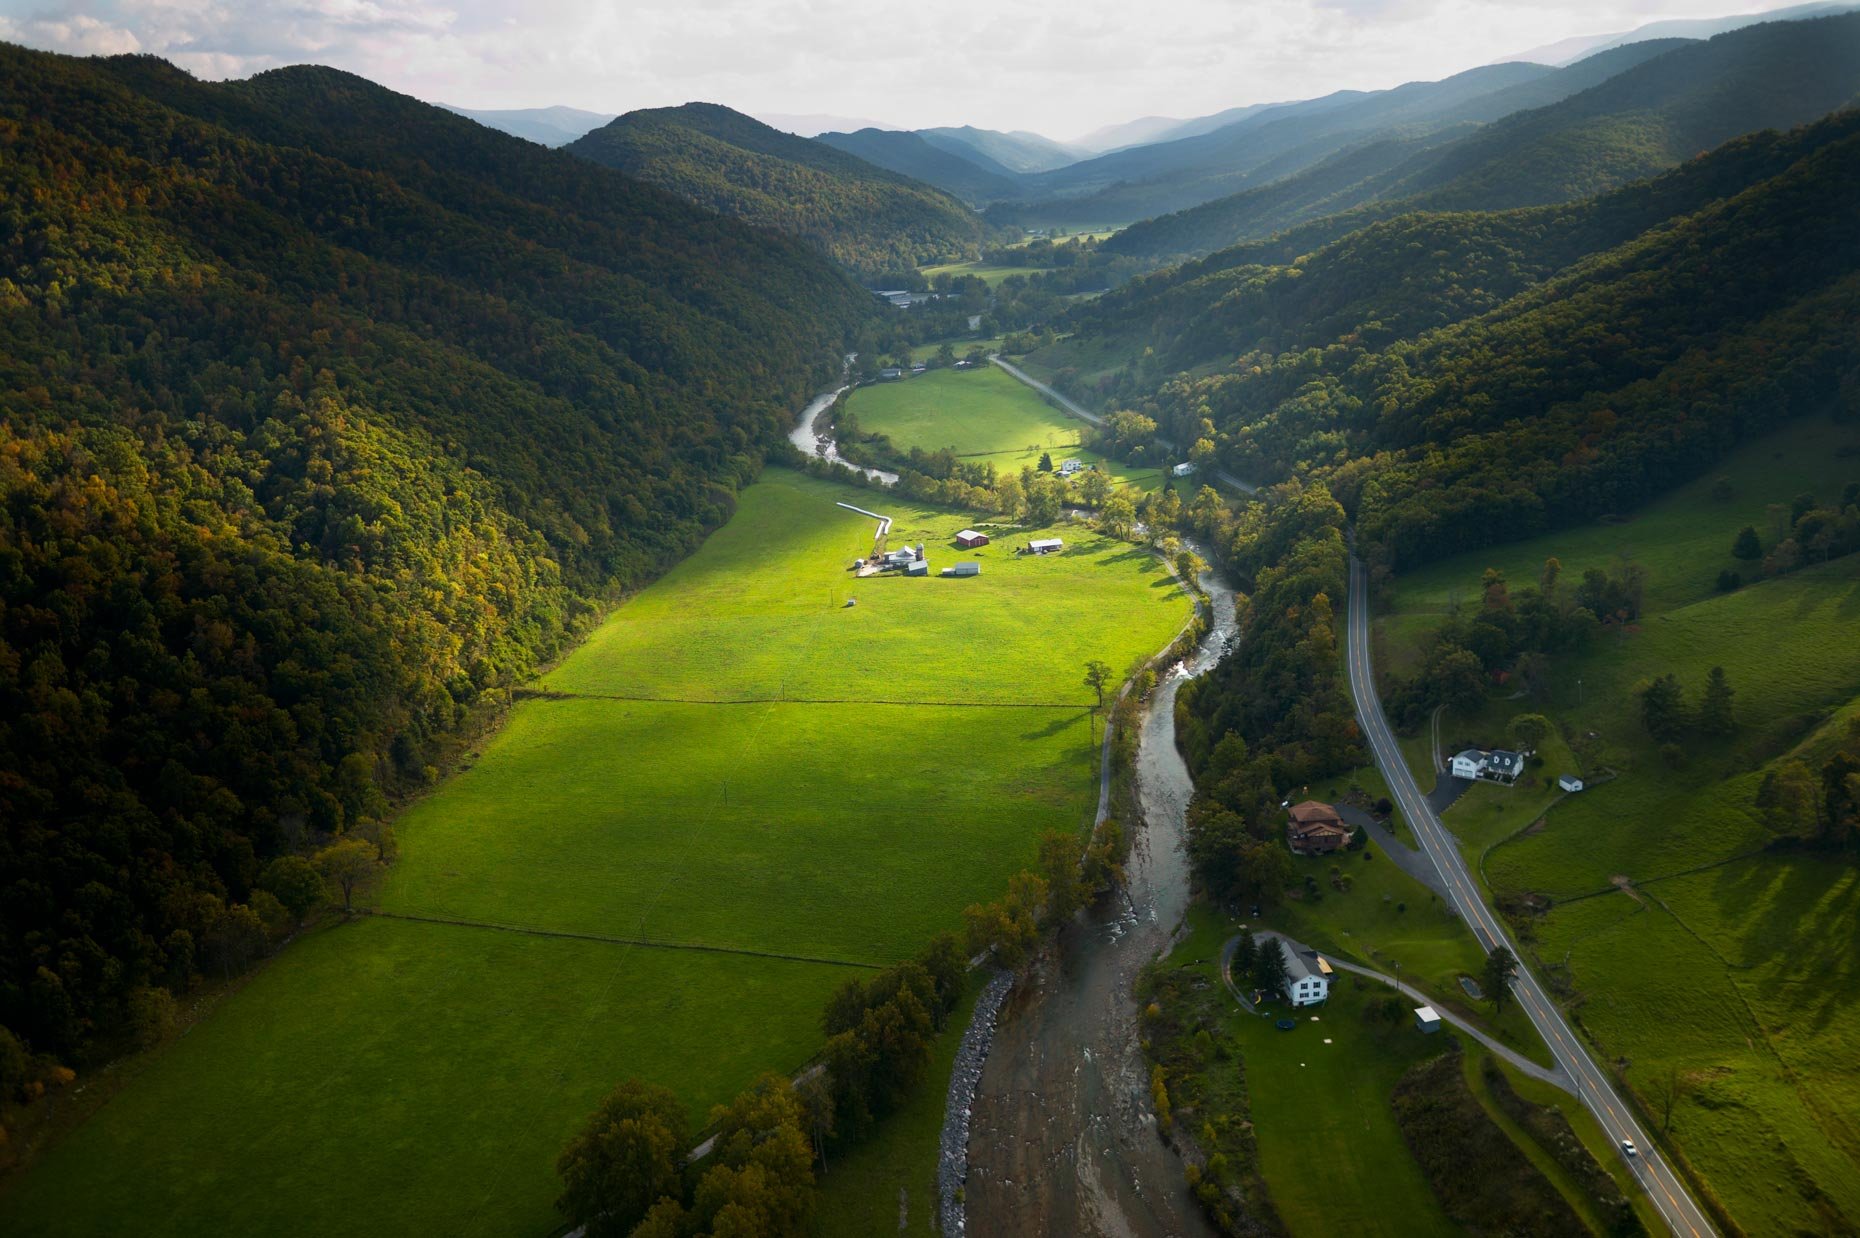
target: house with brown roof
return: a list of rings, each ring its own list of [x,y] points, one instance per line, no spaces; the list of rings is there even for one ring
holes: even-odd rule
[[[1353,829],[1345,824],[1332,806],[1316,801],[1305,801],[1288,809],[1287,837],[1289,846],[1297,854],[1326,854],[1341,850],[1348,845],[1353,836]]]

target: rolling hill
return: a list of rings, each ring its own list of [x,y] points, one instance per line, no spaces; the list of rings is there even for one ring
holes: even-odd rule
[[[81,1063],[128,1047],[138,997],[158,985],[184,994],[203,968],[231,977],[251,961],[260,871],[304,838],[369,828],[393,793],[427,785],[462,727],[587,625],[605,602],[655,576],[723,522],[802,402],[834,373],[845,342],[872,313],[871,298],[812,247],[696,208],[646,184],[327,68],[301,67],[208,84],[150,56],[87,61],[0,45],[0,111],[7,116],[0,241],[0,802],[0,1020],[36,1050]]]
[[[1211,434],[1229,469],[1261,480],[1296,472],[1328,480],[1377,554],[1402,565],[1626,508],[1699,473],[1737,442],[1860,392],[1860,344],[1851,330],[1860,302],[1860,235],[1851,226],[1851,186],[1860,175],[1860,113],[1848,110],[1791,133],[1763,132],[1737,140],[1662,177],[1572,204],[1513,211],[1405,215],[1353,233],[1288,265],[1198,266],[1149,278],[1074,312],[1080,338],[1066,350],[1142,357],[1098,384],[1102,401],[1148,413],[1177,438]]]
[[[973,161],[988,170],[999,168],[1015,175],[1050,171],[1076,162],[1087,153],[1027,131],[1002,132],[963,126],[927,129],[917,131],[927,142]]]
[[[871,274],[975,256],[982,234],[981,222],[962,203],[930,185],[870,163],[825,143],[784,133],[733,110],[713,104],[694,103],[679,107],[631,112],[569,144],[568,152],[629,174],[706,208],[809,240],[855,271]]]
[[[1155,258],[1199,254],[1333,216],[1327,239],[1369,221],[1409,210],[1499,209],[1574,199],[1661,171],[1744,132],[1806,123],[1860,96],[1860,13],[1838,17],[1750,26],[1705,42],[1645,41],[1604,52],[1495,96],[1444,113],[1441,118],[1492,122],[1471,130],[1438,129],[1419,138],[1383,134],[1298,174],[1250,191],[1133,226],[1106,244],[1110,252]]]
[[[868,128],[850,132],[829,132],[818,135],[816,142],[904,176],[932,185],[972,205],[978,206],[1017,194],[1022,177],[970,147],[953,151],[948,144],[935,144],[921,134],[911,131]]]

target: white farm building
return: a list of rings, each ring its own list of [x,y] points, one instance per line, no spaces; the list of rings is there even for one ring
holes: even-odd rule
[[[1328,963],[1314,952],[1297,951],[1282,941],[1278,942],[1286,963],[1285,997],[1295,1008],[1320,1003],[1327,1000],[1332,973]]]

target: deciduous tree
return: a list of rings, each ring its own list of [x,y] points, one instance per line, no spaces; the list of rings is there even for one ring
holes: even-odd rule
[[[559,1157],[556,1170],[564,1185],[555,1206],[572,1223],[585,1225],[590,1238],[606,1238],[628,1234],[662,1198],[678,1199],[682,1191],[681,1170],[690,1141],[684,1106],[671,1090],[632,1078],[619,1085],[604,1101]]]

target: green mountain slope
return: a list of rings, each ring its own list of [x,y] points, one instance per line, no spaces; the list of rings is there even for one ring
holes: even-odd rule
[[[1751,26],[1706,42],[1650,41],[1618,48],[1445,114],[1467,120],[1493,120],[1492,112],[1517,104],[1501,119],[1469,133],[1432,132],[1419,139],[1391,132],[1285,180],[1134,226],[1107,243],[1106,250],[1131,256],[1165,257],[1203,253],[1333,215],[1351,212],[1350,227],[1408,210],[1501,209],[1581,198],[1674,166],[1741,133],[1806,123],[1860,96],[1860,13],[1835,17]],[[1552,95],[1559,101],[1537,108],[1531,101]]]
[[[1004,132],[963,126],[926,129],[917,131],[925,140],[938,147],[972,160],[987,170],[998,169],[1011,175],[1049,171],[1077,162],[1084,153],[1034,133],[1023,131]]]
[[[980,205],[1016,195],[1022,179],[971,147],[959,152],[948,148],[948,143],[934,144],[917,132],[867,128],[852,132],[831,132],[818,135],[815,141],[893,172],[930,184],[971,204]]]
[[[1860,233],[1851,227],[1852,185],[1860,182],[1860,114],[1848,111],[1792,134],[1754,134],[1660,178],[1577,204],[1524,211],[1404,216],[1352,234],[1287,266],[1244,265],[1151,277],[1076,313],[1084,348],[1146,356],[1101,381],[1102,398],[1149,413],[1180,441],[1210,437],[1233,472],[1264,480],[1295,473],[1326,479],[1351,510],[1367,546],[1403,564],[1623,509],[1701,471],[1732,445],[1792,414],[1860,397]]]
[[[1542,66],[1513,63],[1485,66],[1435,82],[1418,82],[1371,94],[1351,92],[1259,110],[1235,123],[1201,135],[1124,150],[1026,179],[1019,196],[1029,203],[1020,210],[1047,219],[1085,221],[1138,220],[1186,208],[1294,174],[1379,133],[1406,126],[1416,130],[1451,123],[1446,116],[1485,95],[1510,89],[1554,72]]]
[[[725,107],[695,103],[679,107],[631,112],[567,145],[569,152],[627,173],[700,205],[756,224],[806,238],[855,270],[873,273],[974,256],[981,236],[979,220],[962,204],[936,188],[872,164],[822,142],[789,135]]]
[[[700,211],[649,186],[328,69],[281,69],[242,83],[204,84],[153,58],[83,61],[0,45],[0,747],[0,1020],[39,1050],[69,1057],[116,1050],[145,985],[185,992],[197,971],[233,974],[253,956],[255,881],[271,856],[340,830],[367,831],[391,793],[424,785],[460,725],[553,653],[607,600],[685,555],[717,524],[870,309],[870,298],[811,247]]]

